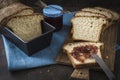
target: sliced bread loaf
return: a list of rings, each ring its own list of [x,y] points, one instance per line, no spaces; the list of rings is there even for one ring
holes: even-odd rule
[[[12,17],[7,23],[8,28],[9,28],[18,36],[24,41],[27,42],[41,35],[42,33],[41,27],[41,23],[40,23],[42,19],[43,21],[43,15],[41,14],[32,14],[30,15],[25,15]]]
[[[1,25],[6,25],[9,19],[13,18],[12,17],[25,15],[29,15],[34,13],[33,9],[31,8],[26,8],[22,10],[21,10],[10,16],[5,18],[1,21]]]
[[[101,10],[94,8],[83,8],[82,11],[87,11],[95,13],[98,13],[103,15],[107,17],[105,18],[109,18],[107,19],[113,20],[113,16],[110,12],[102,10]]]
[[[92,58],[91,54],[96,54],[101,58],[102,58],[101,55],[101,50],[103,46],[103,43],[99,43],[85,42],[75,42],[77,43],[73,42],[75,43],[69,43],[64,45],[63,49],[65,53],[67,53],[68,56],[70,60],[71,61],[74,68],[77,68],[85,66],[85,65],[94,64],[96,63],[95,59]]]
[[[19,15],[20,13],[20,15],[23,14],[21,15],[26,14],[27,16],[27,14],[35,12],[32,10],[34,9],[30,7],[20,3],[15,3],[11,5],[9,5],[9,6],[2,9],[0,9],[0,24],[4,25],[4,23],[8,17],[9,18],[11,16]]]
[[[73,32],[72,36],[73,40],[81,40],[88,41],[92,41],[96,42],[99,41],[102,30],[104,30],[107,26],[108,22],[105,18],[97,17],[75,17],[72,19],[71,20],[73,27]]]
[[[111,10],[105,8],[99,7],[95,7],[96,9],[108,12],[112,14],[113,16],[113,20],[118,20],[120,18],[119,14]]]

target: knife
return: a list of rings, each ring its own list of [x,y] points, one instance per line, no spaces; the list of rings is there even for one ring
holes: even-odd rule
[[[94,54],[92,54],[92,56],[96,61],[103,70],[109,79],[110,80],[115,80],[115,76],[111,71],[107,65],[105,63],[98,55]]]

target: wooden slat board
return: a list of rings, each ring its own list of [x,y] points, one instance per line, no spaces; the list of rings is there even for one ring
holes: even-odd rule
[[[71,75],[72,79],[73,78],[84,80],[89,80],[89,69],[87,68],[83,69],[75,69]]]
[[[100,41],[104,43],[104,50],[102,52],[102,57],[105,62],[112,71],[114,70],[114,66],[115,54],[115,48],[117,40],[117,30],[119,26],[117,23],[113,25],[105,30],[101,35]],[[58,64],[71,65],[71,63],[68,58],[66,54],[61,50],[61,51],[58,56],[56,61]],[[71,76],[72,77],[76,78],[75,77],[75,75],[78,80],[78,72],[79,73],[81,73],[79,72],[84,70],[85,73],[89,72],[88,69],[89,68],[85,68],[80,70],[76,71],[78,70],[76,69]],[[72,38],[71,40],[71,35],[68,35],[64,44],[71,42],[73,42]],[[86,80],[90,79],[88,78],[86,78]],[[80,80],[82,78],[80,77],[79,77]],[[96,67],[95,69],[97,69]]]

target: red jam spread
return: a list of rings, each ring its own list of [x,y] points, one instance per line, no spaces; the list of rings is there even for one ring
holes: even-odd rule
[[[45,21],[52,25],[56,28],[56,31],[62,30],[61,29],[63,25],[63,15],[61,15],[61,16],[53,18],[54,17],[46,17],[45,15]]]
[[[80,46],[74,47],[74,48],[71,54],[74,58],[81,62],[85,62],[83,61],[88,58],[92,58],[92,56],[90,55],[95,54],[98,52],[98,47],[93,45],[86,45],[84,46]]]

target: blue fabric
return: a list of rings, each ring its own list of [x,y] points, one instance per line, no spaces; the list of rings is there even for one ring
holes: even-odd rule
[[[70,29],[70,20],[74,13],[69,13],[71,14],[64,14],[63,19],[63,23],[64,25],[61,31],[57,32],[54,32],[53,37],[51,43],[51,45],[50,46],[38,52],[31,56],[26,55],[25,53],[21,51],[21,50],[8,40],[2,35],[2,38],[4,43],[6,56],[8,65],[8,69],[12,71],[20,70],[25,69],[33,68],[43,66],[52,65],[50,64],[55,64],[56,62],[56,58],[58,53],[61,49],[61,47],[63,44],[66,36]]]
[[[120,45],[118,43],[116,46],[116,51],[119,50],[120,50]]]

